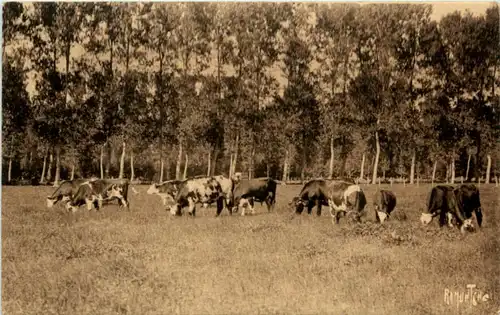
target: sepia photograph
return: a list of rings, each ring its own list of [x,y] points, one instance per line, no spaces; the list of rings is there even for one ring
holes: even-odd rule
[[[191,315],[303,314],[382,315],[461,314],[500,314],[500,169],[500,11],[498,2],[405,2],[327,2],[245,1],[39,2],[2,2],[1,133],[1,313],[6,315],[75,314],[171,314]]]

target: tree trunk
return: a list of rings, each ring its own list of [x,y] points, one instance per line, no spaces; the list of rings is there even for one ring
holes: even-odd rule
[[[446,182],[447,184],[451,181],[449,181],[450,177],[450,165],[448,162],[446,165]]]
[[[287,179],[288,163],[288,157],[289,153],[287,149],[286,151],[284,160],[283,169],[282,181],[285,182]]]
[[[60,149],[58,146],[56,149],[56,171],[54,181],[54,187],[58,186],[59,185],[60,177]]]
[[[269,177],[270,177],[270,165],[271,164],[267,163],[266,176]]]
[[[469,154],[468,157],[466,172],[465,176],[465,180],[468,181],[468,176],[470,168],[471,154]]]
[[[8,183],[10,183],[12,178],[11,179],[12,167],[12,158],[9,158],[8,173],[8,175],[7,179]]]
[[[236,168],[238,156],[239,146],[239,133],[237,133],[236,138],[235,146],[234,157],[233,157],[234,159],[232,163],[232,172],[230,172],[234,175],[235,172],[236,174]]]
[[[159,183],[162,183],[163,182],[164,170],[164,163],[163,159],[161,160],[160,161],[160,174]]]
[[[101,179],[104,179],[104,169],[103,165],[104,151],[104,145],[101,146],[100,159],[100,175]]]
[[[363,180],[364,180],[364,171],[365,157],[365,153],[363,153],[362,158],[361,168],[360,173],[360,179]]]
[[[209,151],[208,154],[208,161],[207,172],[207,176],[210,176],[211,170],[211,151]]]
[[[52,150],[49,156],[49,163],[47,171],[47,176],[46,178],[47,182],[50,182],[52,178],[51,175],[53,159],[53,155]]]
[[[110,173],[111,157],[112,154],[111,149],[111,145],[108,140],[106,143],[107,153],[107,158],[105,168],[105,174],[106,178],[110,179],[109,171]]]
[[[380,147],[378,131],[375,132],[376,142],[376,151],[375,160],[373,168],[372,180],[372,184],[376,184],[377,182],[377,174],[378,166],[380,151]]]
[[[434,161],[432,176],[432,185],[434,184],[436,172],[437,166],[437,160]]]
[[[185,157],[185,163],[184,168],[183,179],[185,180],[187,178],[188,162],[189,162],[188,158],[188,154],[186,152]]]
[[[455,162],[452,158],[451,166],[450,164],[451,178],[451,184],[454,184],[455,182]]]
[[[218,160],[218,158],[220,151],[220,146],[218,145],[216,145],[214,149],[214,151],[212,157],[211,167],[210,172],[210,176],[214,176],[215,174],[216,168],[216,164]]]
[[[131,172],[130,181],[134,181],[135,177],[134,164],[134,155],[132,151],[131,150],[130,157],[130,168]]]
[[[124,176],[125,159],[126,151],[126,143],[127,142],[123,141],[122,148],[122,152],[120,162],[119,180],[120,178],[121,180]]]
[[[47,151],[44,155],[43,165],[42,172],[40,180],[40,183],[44,183],[45,181],[46,162],[48,150]]]
[[[71,172],[70,180],[74,180],[75,168],[75,162],[73,158],[73,160]]]
[[[175,175],[176,180],[180,180],[181,172],[181,165],[182,161],[183,149],[182,143],[183,142],[179,141],[179,148],[177,160],[176,165],[176,175]]]
[[[487,158],[487,166],[486,173],[485,184],[489,184],[490,182],[491,163],[491,157],[488,153]]]
[[[229,173],[229,177],[231,178],[233,174],[232,175],[233,165],[233,153],[231,153],[230,156],[230,160]]]
[[[414,184],[415,168],[416,153],[417,152],[413,151],[411,163],[410,178],[410,184]]]
[[[329,178],[332,179],[333,179],[333,175],[334,157],[334,137],[332,134],[330,141],[330,152],[331,154],[329,168]]]

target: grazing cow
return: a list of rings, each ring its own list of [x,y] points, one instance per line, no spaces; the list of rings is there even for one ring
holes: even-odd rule
[[[63,181],[55,191],[54,191],[52,195],[47,197],[47,207],[52,208],[57,202],[62,201],[70,201],[73,196],[77,192],[80,185],[87,181],[84,179],[77,179],[73,180]]]
[[[394,209],[396,205],[396,197],[393,192],[386,190],[376,190],[378,191],[374,194],[373,203],[376,217],[379,222],[382,223],[389,217],[391,213]]]
[[[298,196],[293,198],[289,205],[294,205],[297,214],[301,214],[304,208],[307,207],[307,211],[310,216],[311,213],[314,206],[317,206],[317,215],[320,216],[321,212],[322,206],[328,206],[328,200],[327,181],[320,179],[313,179],[304,184],[304,185]]]
[[[206,204],[210,204],[217,201],[217,211],[216,216],[219,216],[224,206],[224,195],[222,191],[221,184],[213,177],[204,177],[202,178],[192,178],[187,180],[180,184],[179,190],[176,196],[174,205],[170,209],[171,215],[182,215],[182,208],[188,206],[188,211],[190,215],[195,216],[196,208],[196,203]]]
[[[447,220],[449,226],[453,227],[452,220],[455,219],[462,233],[468,230],[473,230],[474,228],[470,217],[473,209],[469,205],[473,199],[476,206],[476,197],[479,198],[478,192],[476,194],[466,186],[462,191],[462,187],[456,190],[453,186],[447,185],[439,185],[432,188],[428,198],[428,204],[427,211],[422,213],[420,220],[423,225],[430,224],[434,217],[439,215],[439,226],[441,227],[445,225]],[[464,209],[465,203],[463,202],[467,202],[467,211]],[[470,213],[468,218],[466,212]],[[481,219],[482,222],[482,215],[480,215]],[[475,198],[469,198],[473,196]]]
[[[274,205],[276,200],[276,192],[277,182],[271,178],[256,178],[258,179],[242,180],[234,187],[233,196],[233,212],[237,212],[240,206],[243,208],[241,214],[243,217],[245,214],[245,209],[248,205],[252,214],[255,213],[254,204],[254,200],[262,203],[265,202],[267,206],[268,213]]]
[[[118,180],[120,179],[107,179],[101,180],[89,181],[81,184],[77,192],[73,197],[70,202],[67,203],[67,207],[68,211],[75,212],[79,206],[86,204],[89,212],[92,208],[93,203],[97,211],[102,207],[103,201],[109,201],[114,199],[118,199],[118,202],[121,207],[129,208],[129,203],[127,199],[128,193],[129,181],[126,179]]]
[[[461,207],[466,219],[471,219],[472,215],[473,211],[475,214],[478,226],[481,227],[483,218],[481,202],[480,201],[480,194],[478,188],[473,184],[464,184],[454,190],[458,202],[458,206]]]
[[[235,186],[235,182],[236,181],[231,178],[227,178],[222,175],[218,175],[214,177],[219,183],[221,187],[225,202],[225,206],[231,214],[233,195],[233,191]]]
[[[336,224],[339,224],[339,216],[342,212],[344,214],[353,213],[357,221],[359,221],[359,215],[366,205],[366,197],[360,186],[351,182],[343,181],[332,181],[327,183],[328,201],[330,208],[330,213]]]
[[[184,181],[180,180],[170,180],[164,182],[160,184],[155,183],[151,184],[147,191],[147,194],[151,195],[155,194],[161,197],[164,206],[171,205],[175,204],[175,198],[179,190],[180,186]]]

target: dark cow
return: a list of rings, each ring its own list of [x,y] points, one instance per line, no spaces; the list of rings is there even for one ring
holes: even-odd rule
[[[454,191],[458,202],[458,206],[461,207],[461,210],[464,214],[466,219],[471,219],[473,211],[475,214],[478,226],[481,227],[483,218],[481,202],[480,201],[480,194],[478,188],[473,184],[463,184]]]
[[[181,183],[180,187],[175,199],[175,205],[169,208],[172,215],[182,215],[182,208],[188,206],[188,213],[193,216],[195,216],[196,208],[196,203],[206,204],[217,203],[217,211],[216,216],[219,216],[224,206],[224,195],[220,183],[213,177],[205,177],[201,178],[195,178],[189,179]]]
[[[110,201],[114,199],[118,199],[118,202],[121,207],[129,208],[129,203],[127,199],[128,193],[129,181],[126,179],[110,179],[102,180],[89,181],[81,184],[77,192],[73,197],[70,202],[67,203],[67,207],[68,211],[75,212],[80,205],[86,204],[88,210],[91,210],[93,204],[97,210],[101,208],[103,201]]]
[[[243,208],[241,214],[243,217],[245,214],[245,209],[249,204],[251,213],[255,213],[254,204],[254,200],[262,203],[265,202],[267,206],[268,212],[270,212],[276,201],[276,192],[277,182],[271,178],[256,178],[258,179],[245,180],[241,180],[235,185],[233,193],[233,212],[237,212],[240,206]]]
[[[320,216],[321,212],[322,206],[328,206],[328,197],[327,184],[325,180],[319,179],[314,179],[307,182],[303,187],[298,196],[294,197],[289,204],[295,206],[295,211],[297,214],[301,214],[304,208],[307,207],[307,211],[310,216],[311,213],[314,206],[317,206],[317,215]]]
[[[454,220],[462,232],[475,230],[471,219],[473,210],[475,211],[478,224],[482,223],[482,216],[481,207],[479,199],[479,193],[477,189],[474,185],[463,185],[456,189],[452,186],[448,185],[439,185],[432,188],[428,198],[428,202],[427,211],[422,213],[420,220],[422,224],[427,225],[433,220],[433,218],[439,215],[439,226],[442,227],[447,223],[451,228],[455,225],[451,222]]]
[[[185,181],[179,180],[170,180],[164,182],[160,184],[155,183],[151,184],[146,193],[151,195],[155,194],[161,197],[162,202],[164,206],[170,206],[175,204],[175,198],[179,190],[181,185]]]
[[[351,182],[343,181],[327,181],[328,200],[331,216],[335,219],[335,223],[339,224],[339,216],[342,212],[344,214],[353,213],[358,222],[360,219],[360,215],[367,203],[365,195],[360,186]]]
[[[82,179],[76,179],[72,180],[63,181],[59,186],[53,193],[52,195],[47,197],[47,208],[51,208],[60,201],[70,201],[73,196],[75,195],[78,190],[79,186],[88,180]]]
[[[394,209],[396,205],[396,197],[392,191],[384,190],[377,190],[373,198],[373,204],[376,217],[378,222],[382,223],[389,217],[391,213]]]

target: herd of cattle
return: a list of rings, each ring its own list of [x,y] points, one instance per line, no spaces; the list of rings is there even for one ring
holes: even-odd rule
[[[254,214],[254,202],[266,203],[268,212],[273,208],[276,201],[276,188],[280,182],[270,178],[261,178],[245,180],[237,176],[230,178],[221,175],[217,176],[200,176],[182,180],[172,180],[157,184],[153,182],[146,194],[160,196],[164,206],[171,214],[181,216],[185,207],[192,217],[196,212],[196,204],[202,204],[205,208],[216,202],[216,217],[226,208],[230,214],[235,213],[241,208],[241,215],[245,215],[247,207]],[[368,202],[361,187],[354,182],[346,180],[334,180],[314,179],[305,183],[299,194],[290,201],[289,205],[293,207],[296,214],[301,214],[305,207],[310,215],[313,208],[317,206],[317,215],[321,215],[322,206],[328,206],[333,222],[338,223],[341,216],[348,215],[358,222]],[[472,216],[474,211],[478,227],[482,224],[482,214],[479,191],[473,184],[465,184],[458,187],[447,185],[440,185],[433,187],[429,195],[427,211],[423,211],[420,220],[425,225],[430,223],[434,217],[439,216],[439,225],[457,226],[462,232],[473,231]],[[51,207],[60,201],[66,202],[66,210],[74,212],[81,206],[86,205],[88,210],[99,209],[103,206],[103,202],[118,200],[120,207],[129,208],[128,191],[130,182],[126,179],[77,179],[62,182],[52,195],[47,198],[47,207]],[[390,215],[396,206],[396,197],[392,191],[378,189],[373,197],[373,211],[378,222],[383,223]],[[138,192],[132,187],[134,194]]]

